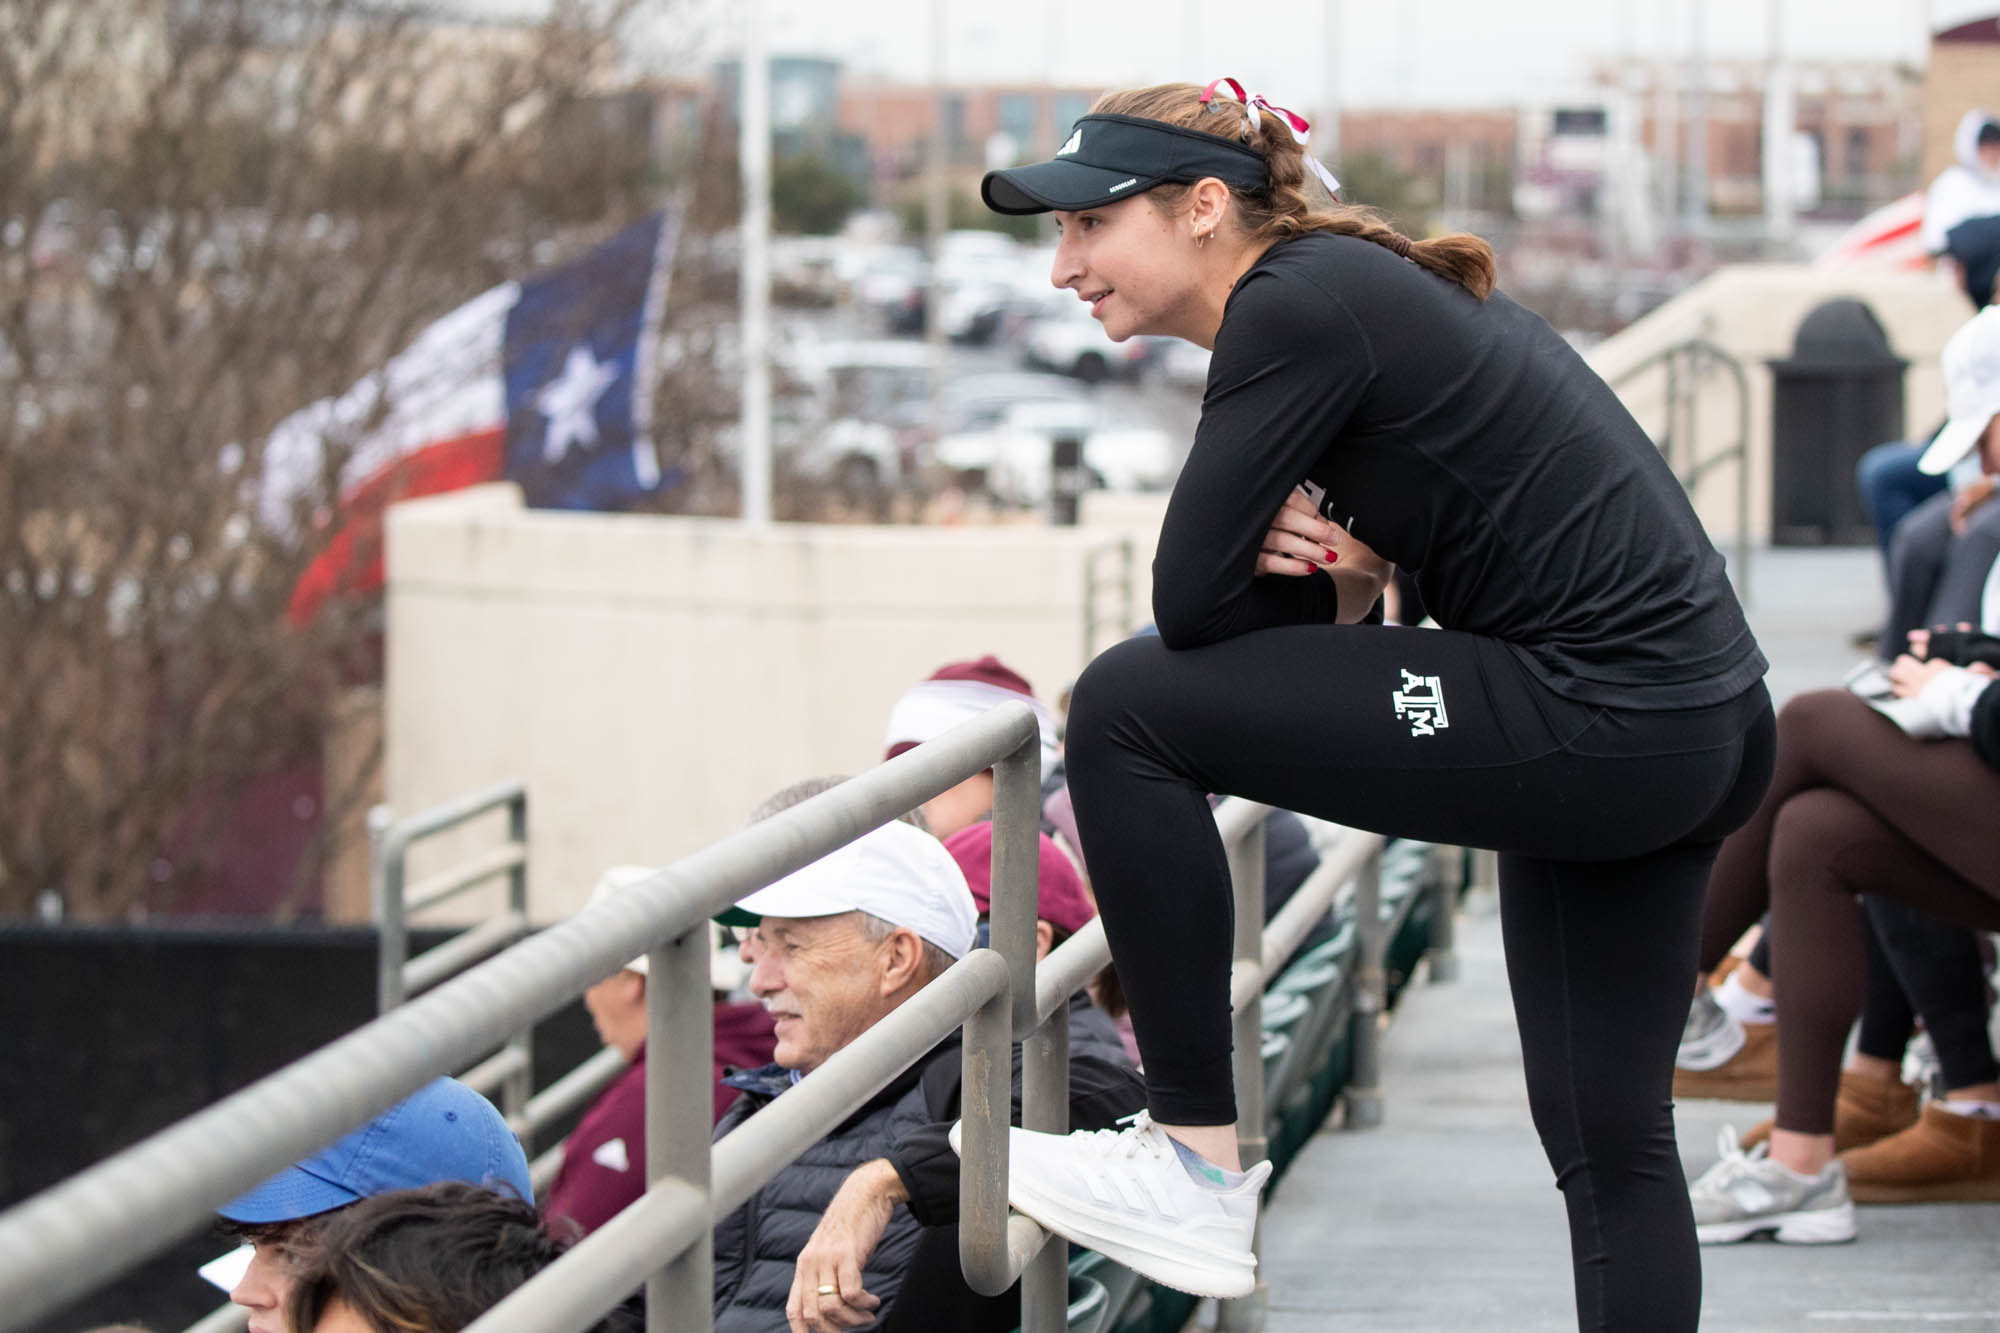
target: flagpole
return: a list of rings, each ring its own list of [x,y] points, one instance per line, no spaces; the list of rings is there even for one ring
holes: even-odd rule
[[[744,525],[754,529],[766,528],[771,520],[771,382],[769,362],[770,128],[770,87],[766,29],[766,0],[743,0],[742,12],[746,27],[740,80],[739,141],[742,193],[740,283],[742,371],[742,409],[741,514]]]
[[[925,228],[930,267],[925,297],[925,333],[928,373],[928,419],[933,439],[942,437],[944,422],[943,392],[947,371],[947,350],[943,322],[944,286],[940,261],[949,208],[947,173],[949,150],[944,119],[945,98],[946,0],[929,0],[930,40],[929,63],[932,116],[925,175]]]

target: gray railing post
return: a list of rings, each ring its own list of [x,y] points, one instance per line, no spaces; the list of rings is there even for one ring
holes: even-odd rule
[[[1003,1033],[991,1032],[985,1005],[967,1026],[964,1050],[962,1195],[970,1202],[975,1175],[981,1192],[975,1221],[968,1215],[961,1226],[961,1264],[970,1286],[985,1295],[997,1295],[1013,1283],[1007,1260],[1008,1131],[1012,1106],[1012,1042],[1033,1032],[1039,1021],[1034,987],[1037,890],[1037,835],[1039,827],[1041,769],[1039,735],[1031,735],[994,766],[994,833],[991,857],[990,939],[1007,965],[1010,979]],[[1023,1291],[1024,1301],[1040,1268],[1030,1268]],[[989,1146],[974,1148],[975,1107],[980,1141]]]
[[[712,1010],[707,953],[710,936],[705,921],[650,951],[647,980],[648,1052],[646,1075],[646,1169],[649,1186],[671,1179],[708,1195],[711,1181],[710,1135],[713,1101],[708,1079],[693,1076],[712,1067]],[[713,1250],[711,1226],[647,1282],[647,1333],[707,1333],[713,1320]]]
[[[534,1089],[532,1029],[522,1029],[507,1044],[507,1051],[516,1057],[512,1071],[501,1088],[500,1109],[512,1122],[523,1122]],[[507,804],[509,841],[517,846],[523,855],[508,871],[508,909],[524,922],[528,916],[527,850],[528,838],[526,788],[513,795]]]
[[[1429,979],[1434,984],[1453,982],[1459,977],[1459,963],[1455,951],[1455,922],[1463,864],[1462,856],[1455,858],[1450,855],[1455,849],[1436,847],[1428,854],[1426,871],[1433,900],[1427,954]]]
[[[1023,1127],[1042,1132],[1062,1134],[1069,1131],[1067,1090],[1069,1047],[1067,1001],[1023,1043],[1024,1073]],[[1066,1327],[1068,1295],[1067,1246],[1058,1239],[1044,1245],[1022,1275],[1022,1333],[1060,1333]]]
[[[992,922],[993,940],[1008,963],[1012,984],[1012,1038],[1023,1043],[1023,1126],[1063,1133],[1067,1128],[1067,1012],[1062,1010],[1043,1025],[1038,1010],[1035,981],[1038,898],[1038,839],[1041,805],[1041,748],[1036,735],[1002,760],[995,768]],[[1067,1249],[1061,1242],[1045,1243],[1021,1274],[1023,1333],[1060,1333],[1067,1321]]]
[[[408,955],[407,924],[403,901],[405,883],[404,840],[392,835],[393,815],[387,804],[371,807],[368,818],[371,847],[371,904],[378,935],[378,1013],[387,1013],[405,999],[404,971]]]
[[[1262,995],[1269,978],[1262,977],[1265,921],[1265,821],[1260,815],[1226,846],[1233,896],[1234,932],[1233,956],[1235,970],[1252,969],[1261,975],[1246,1000],[1237,1004],[1233,1022],[1233,1055],[1239,1152],[1245,1168],[1267,1157],[1269,1148],[1262,1045]],[[1260,1275],[1252,1295],[1219,1303],[1216,1329],[1231,1333],[1261,1333],[1270,1291]],[[1253,1251],[1261,1250],[1262,1209],[1253,1238]]]
[[[965,1022],[962,1048],[960,1262],[968,1284],[983,1295],[999,1295],[1012,1283],[1005,1259],[1008,1212],[1008,1139],[1010,1100],[1010,1049],[1012,997],[1010,984],[983,1003]]]
[[[1380,888],[1381,855],[1379,851],[1372,854],[1357,874],[1353,899],[1358,953],[1351,1038],[1352,1070],[1348,1086],[1344,1093],[1345,1123],[1350,1129],[1377,1126],[1382,1118],[1379,1050],[1381,1018],[1386,1006],[1385,932],[1382,920]]]

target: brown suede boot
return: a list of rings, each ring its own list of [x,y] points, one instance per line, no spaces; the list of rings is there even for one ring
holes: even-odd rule
[[[1675,1069],[1672,1093],[1676,1100],[1707,1099],[1741,1101],[1774,1101],[1776,1096],[1777,1062],[1777,1024],[1744,1024],[1745,1045],[1722,1064],[1710,1070]]]
[[[1933,1102],[1926,1104],[1916,1125],[1866,1147],[1840,1153],[1853,1199],[1862,1203],[1913,1203],[2000,1200],[2000,1120],[1954,1114]]]
[[[1834,1123],[1835,1152],[1863,1147],[1900,1132],[1916,1124],[1919,1117],[1919,1094],[1917,1089],[1898,1081],[1845,1070],[1841,1071]],[[1767,1118],[1742,1136],[1741,1147],[1746,1151],[1769,1138],[1774,1122]]]

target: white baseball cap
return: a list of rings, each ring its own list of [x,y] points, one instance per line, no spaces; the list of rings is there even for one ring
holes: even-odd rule
[[[751,966],[742,961],[735,944],[727,940],[719,924],[711,923],[710,956],[711,990],[727,992],[738,990],[748,982]],[[657,875],[657,869],[633,865],[607,867],[593,889],[586,906],[595,907],[619,891]],[[646,976],[649,971],[649,955],[642,954],[624,964],[624,969]]]
[[[744,898],[716,918],[727,925],[753,926],[764,917],[809,918],[859,911],[911,930],[955,959],[972,949],[977,929],[977,909],[963,872],[941,841],[907,823],[894,820]]]
[[[1976,447],[1993,417],[2000,414],[2000,306],[1988,306],[1954,333],[1942,351],[1942,368],[1946,383],[1949,419],[1918,462],[1920,471],[1934,475],[1947,472]]]

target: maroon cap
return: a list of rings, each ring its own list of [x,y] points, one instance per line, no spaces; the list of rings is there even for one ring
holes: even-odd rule
[[[1038,891],[1037,918],[1072,936],[1096,915],[1096,908],[1085,891],[1082,879],[1068,855],[1047,835],[1038,833]],[[993,825],[984,819],[946,838],[945,845],[964,873],[980,914],[990,914]]]
[[[1035,693],[1028,681],[1018,673],[1005,665],[992,653],[973,661],[951,663],[939,669],[928,679],[937,680],[970,680],[982,682],[1032,697]]]

